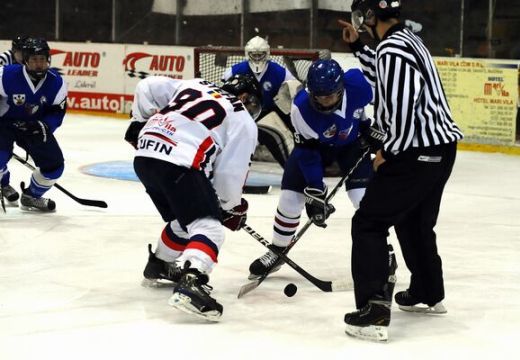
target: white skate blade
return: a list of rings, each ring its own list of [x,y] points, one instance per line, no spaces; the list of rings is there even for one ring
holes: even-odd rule
[[[433,306],[423,305],[417,305],[409,306],[399,305],[399,309],[407,312],[411,312],[427,314],[443,314],[447,313],[447,310],[442,303],[441,301]]]
[[[191,304],[191,300],[188,296],[178,293],[173,293],[173,295],[169,298],[168,303],[171,306],[179,310],[184,312],[195,316],[208,321],[214,322],[218,322],[222,314],[216,310],[206,312],[202,313],[195,307]]]
[[[388,339],[388,326],[380,326],[372,325],[364,327],[349,325],[348,323],[346,326],[345,333],[350,336],[358,338],[364,340],[382,342],[386,342]]]
[[[162,279],[150,279],[144,278],[141,282],[141,286],[148,288],[171,288],[173,287],[177,284],[173,282],[168,280]]]

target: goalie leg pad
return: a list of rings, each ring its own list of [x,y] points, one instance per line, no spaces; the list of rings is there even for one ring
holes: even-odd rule
[[[285,124],[275,112],[271,112],[258,121],[257,124],[259,132],[259,142],[267,147],[269,151],[280,165],[284,165],[294,146],[293,137],[292,133]]]

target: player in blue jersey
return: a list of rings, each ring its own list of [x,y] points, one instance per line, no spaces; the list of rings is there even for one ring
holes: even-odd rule
[[[226,70],[222,80],[225,81],[237,74],[249,74],[255,77],[259,83],[262,90],[262,114],[258,117],[257,122],[259,133],[259,143],[266,146],[278,163],[283,167],[293,147],[292,132],[293,131],[289,115],[283,113],[276,105],[274,100],[278,93],[283,83],[289,80],[296,80],[289,70],[269,59],[270,51],[270,47],[267,41],[261,37],[255,36],[245,45],[245,54],[246,60],[236,64]]]
[[[293,101],[291,112],[291,118],[295,131],[295,146],[286,163],[282,180],[281,191],[273,227],[273,245],[282,252],[293,237],[299,224],[301,214],[305,206],[307,214],[316,226],[325,227],[325,221],[335,208],[326,202],[327,187],[323,180],[325,167],[336,161],[343,175],[349,173],[366,149],[366,143],[360,136],[360,127],[371,121],[365,117],[364,108],[372,101],[372,89],[359,69],[352,69],[344,73],[339,64],[334,60],[318,60],[311,65],[307,79],[307,88],[299,91]],[[358,208],[368,182],[373,174],[370,156],[365,156],[346,182],[347,193],[355,208]],[[250,265],[250,279],[254,279],[262,275],[278,258],[273,252],[269,251]]]
[[[60,75],[50,68],[50,49],[46,41],[40,38],[28,38],[25,42],[22,49],[23,65],[16,64],[0,67],[0,177],[4,185],[4,179],[9,179],[9,173],[7,169],[7,163],[12,155],[14,142],[27,152],[35,162],[36,168],[33,172],[27,189],[22,182],[22,195],[20,201],[22,208],[29,210],[54,211],[56,206],[55,202],[41,196],[51,188],[62,174],[64,169],[64,161],[62,152],[53,133],[62,123],[65,114],[67,91],[66,84]]]

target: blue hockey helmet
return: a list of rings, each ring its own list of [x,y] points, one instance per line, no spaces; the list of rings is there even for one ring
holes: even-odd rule
[[[330,113],[336,110],[341,105],[344,91],[343,77],[344,73],[340,65],[335,60],[329,59],[327,60],[318,60],[313,63],[309,69],[307,77],[307,88],[310,95],[309,99],[312,106],[318,111],[326,113]]]

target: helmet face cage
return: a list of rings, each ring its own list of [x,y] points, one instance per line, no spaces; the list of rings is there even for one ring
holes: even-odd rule
[[[339,64],[335,60],[329,59],[331,60],[318,60],[312,64],[309,70],[307,78],[307,89],[309,93],[309,99],[311,106],[320,112],[327,113],[331,113],[338,109],[342,102],[344,89],[343,78],[344,73]],[[335,103],[324,105],[320,101],[319,97],[328,97],[336,94],[337,99]]]
[[[270,46],[266,40],[258,36],[257,36],[248,41],[245,47],[245,55],[249,63],[251,70],[256,74],[261,73],[265,68],[269,59],[270,51]]]
[[[41,38],[28,38],[24,43],[22,50],[23,62],[26,68],[28,74],[36,79],[40,79],[45,76],[50,66],[50,49],[48,45],[47,41]],[[44,69],[31,69],[29,63],[30,57],[37,55],[42,55],[46,57],[47,63],[47,67]]]
[[[246,74],[235,74],[224,83],[221,88],[226,91],[240,98],[240,99],[245,106],[251,116],[256,120],[262,111],[262,107],[261,103],[262,95],[258,82],[252,75]]]

